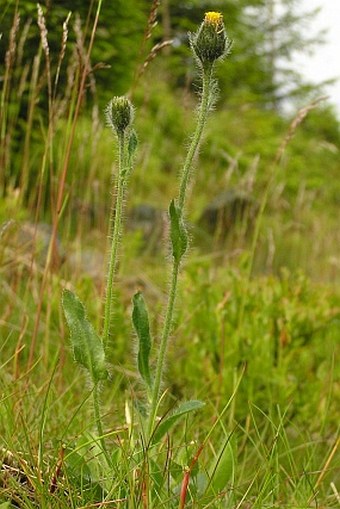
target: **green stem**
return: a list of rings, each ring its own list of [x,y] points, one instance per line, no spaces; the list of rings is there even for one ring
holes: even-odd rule
[[[92,394],[93,394],[94,413],[98,436],[98,439],[104,454],[105,454],[106,458],[110,465],[110,457],[107,450],[104,435],[101,418],[99,398],[99,384],[97,381],[94,385]]]
[[[180,212],[182,212],[184,207],[188,183],[189,181],[193,161],[197,153],[200,142],[209,111],[209,102],[213,71],[213,65],[209,69],[203,70],[202,81],[202,92],[196,127],[182,170],[180,186],[178,200],[177,204]]]
[[[168,341],[172,326],[174,306],[176,297],[179,271],[179,263],[173,263],[171,283],[169,294],[166,313],[160,345],[157,362],[154,382],[152,392],[151,404],[148,429],[148,436],[151,438],[154,426],[159,399],[166,352],[167,350]]]
[[[157,410],[159,404],[160,392],[163,375],[167,347],[172,328],[174,308],[177,291],[180,266],[180,262],[173,259],[172,273],[170,289],[168,297],[167,307],[160,344],[156,367],[154,383],[152,390],[149,420],[148,423],[148,437],[151,438],[153,432]],[[178,199],[177,204],[180,214],[182,215],[185,203],[186,194],[194,158],[196,156],[209,111],[210,90],[212,82],[213,65],[207,70],[203,70],[203,75],[202,92],[196,127],[182,170]]]
[[[118,134],[118,144],[119,148],[118,159],[118,174],[116,187],[117,193],[115,208],[111,212],[110,224],[109,231],[111,236],[112,233],[112,239],[110,257],[107,279],[105,298],[104,322],[102,338],[105,347],[109,339],[111,325],[113,302],[113,289],[115,276],[117,271],[118,259],[118,251],[122,227],[122,215],[124,196],[126,178],[125,177],[125,137],[124,133]]]

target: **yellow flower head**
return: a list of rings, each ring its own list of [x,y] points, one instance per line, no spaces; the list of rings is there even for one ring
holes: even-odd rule
[[[216,27],[219,27],[223,22],[223,16],[221,13],[213,11],[205,13],[205,15],[204,22],[210,25],[212,25]]]
[[[205,69],[209,69],[218,59],[222,58],[228,54],[231,44],[227,36],[225,27],[223,21],[223,16],[221,13],[212,11],[205,13],[204,19],[196,33],[190,35],[190,39],[191,47],[196,58],[200,65]]]

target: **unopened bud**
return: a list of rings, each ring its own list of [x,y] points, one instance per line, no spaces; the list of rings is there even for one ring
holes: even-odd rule
[[[217,12],[207,12],[203,22],[195,34],[191,34],[190,39],[192,49],[195,55],[202,64],[203,67],[210,66],[218,59],[228,54],[231,44],[227,36],[222,14]]]
[[[124,96],[120,97],[116,96],[109,102],[106,111],[106,115],[109,125],[119,134],[123,134],[126,129],[132,124],[134,114],[134,110],[132,105],[129,99]]]

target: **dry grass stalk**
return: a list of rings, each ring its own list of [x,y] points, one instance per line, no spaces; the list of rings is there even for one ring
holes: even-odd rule
[[[1,97],[0,110],[0,163],[1,187],[4,189],[6,185],[6,169],[9,165],[9,149],[11,137],[7,124],[9,112],[8,107],[6,107],[11,90],[11,70],[14,64],[16,49],[17,46],[16,41],[18,31],[20,23],[20,16],[16,10],[9,36],[9,46],[5,56],[5,70]]]
[[[68,36],[68,27],[69,21],[71,17],[72,12],[69,12],[63,24],[62,36],[60,53],[59,54],[58,62],[56,74],[54,82],[54,98],[56,94],[57,85],[59,80],[61,65],[64,59],[66,51]]]
[[[173,42],[173,40],[167,40],[156,44],[151,50],[149,54],[146,58],[142,66],[139,71],[138,78],[142,75],[147,67],[156,57],[160,51],[166,47],[170,46]]]
[[[40,287],[39,298],[31,342],[27,367],[28,372],[33,365],[37,337],[40,323],[43,300],[49,275],[55,261],[58,257],[56,251],[56,241],[59,222],[62,212],[64,201],[64,193],[71,152],[74,140],[76,127],[83,99],[86,84],[86,80],[89,72],[90,58],[92,51],[96,32],[99,20],[99,16],[103,0],[99,0],[95,18],[93,23],[90,41],[87,49],[84,66],[81,76],[77,98],[69,137],[68,138],[59,180],[55,207],[53,211],[53,225],[47,258]]]
[[[285,151],[288,145],[294,136],[297,129],[309,113],[311,111],[317,107],[320,103],[328,98],[327,96],[322,96],[317,98],[299,110],[297,114],[294,118],[289,127],[286,135],[283,140],[277,152],[274,160],[274,164],[276,165],[280,164]]]
[[[51,106],[52,96],[51,68],[50,61],[50,54],[48,42],[48,33],[46,25],[46,21],[44,16],[43,11],[39,3],[37,5],[38,14],[38,18],[37,22],[40,32],[41,42],[43,50],[45,55],[46,61],[46,71],[47,79],[48,93],[50,106]]]
[[[28,184],[29,163],[30,159],[31,139],[32,129],[35,109],[37,104],[37,99],[39,92],[38,80],[39,80],[40,57],[39,54],[34,57],[31,76],[29,95],[28,114],[26,124],[26,129],[23,147],[23,155],[21,172],[20,179],[20,188],[21,200],[24,200]]]
[[[86,53],[84,45],[84,37],[81,25],[81,20],[79,15],[77,14],[75,18],[75,20],[73,26],[76,37],[76,48],[79,60],[80,67],[83,67],[84,63],[86,59]]]
[[[157,16],[158,8],[160,5],[160,0],[153,0],[153,1],[149,15],[147,25],[144,36],[144,42],[150,38],[151,37],[153,28],[157,25]]]
[[[13,24],[10,31],[9,40],[9,46],[7,52],[6,50],[5,61],[6,71],[8,70],[9,71],[13,64],[17,46],[16,41],[16,39],[18,31],[20,24],[20,16],[18,12],[16,12],[14,17]]]
[[[24,26],[18,43],[17,58],[17,65],[19,68],[22,64],[24,50],[25,44],[27,40],[28,34],[32,23],[32,19],[31,18],[26,21],[26,22]]]
[[[157,17],[158,9],[160,5],[160,0],[153,0],[149,14],[139,54],[140,59],[144,55],[145,51],[146,42],[151,38],[153,30],[157,24]],[[130,95],[132,96],[135,89],[137,85],[138,81],[143,74],[145,70],[148,65],[157,55],[161,49],[170,45],[172,41],[165,41],[155,45],[151,50],[149,54],[143,61],[143,62],[136,70],[131,89]]]

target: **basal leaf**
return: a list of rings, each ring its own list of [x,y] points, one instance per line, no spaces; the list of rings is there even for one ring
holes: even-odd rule
[[[229,435],[223,443],[216,458],[215,457],[209,470],[209,476],[210,480],[207,491],[207,494],[216,495],[226,489],[228,483],[234,478],[235,466],[235,457],[236,457],[232,439]]]
[[[102,341],[95,331],[93,327],[86,317],[85,308],[77,296],[70,291],[65,289],[62,298],[62,304],[65,316],[70,332],[70,339],[74,354],[75,361],[88,370],[94,383],[107,379],[108,375],[106,364],[105,353]]]
[[[78,452],[74,451],[70,449],[66,449],[67,455],[64,462],[64,467],[67,473],[67,475],[81,485],[86,485],[93,482],[91,471],[83,455]]]
[[[70,449],[67,449],[63,467],[64,472],[71,483],[78,486],[81,490],[84,496],[88,498],[102,499],[105,495],[104,487],[100,484],[98,476],[93,477],[93,475],[87,458],[80,452],[74,451]],[[103,473],[101,477],[103,479]]]
[[[171,415],[163,419],[160,423],[156,429],[152,439],[153,443],[159,442],[161,439],[178,420],[190,412],[195,411],[203,407],[206,403],[196,400],[186,402],[182,403]]]
[[[173,199],[170,204],[169,211],[171,229],[170,236],[171,236],[172,252],[174,258],[177,263],[179,262],[186,251],[188,243],[188,239],[186,230],[180,213],[175,204]]]

